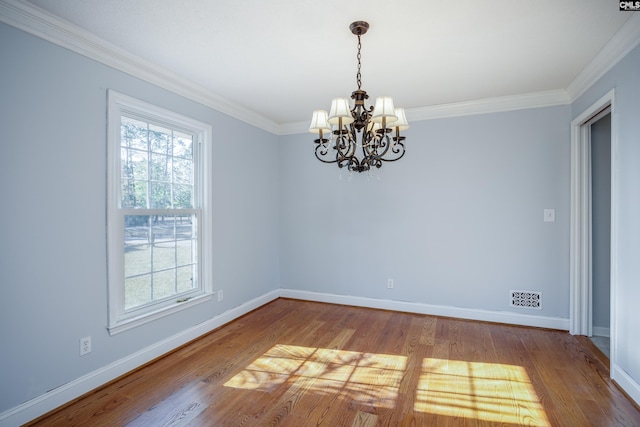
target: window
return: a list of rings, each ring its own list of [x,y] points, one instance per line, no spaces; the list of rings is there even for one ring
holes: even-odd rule
[[[211,298],[209,262],[211,228],[210,224],[208,184],[209,180],[210,126],[109,90],[108,159],[108,245],[109,331],[114,334]]]

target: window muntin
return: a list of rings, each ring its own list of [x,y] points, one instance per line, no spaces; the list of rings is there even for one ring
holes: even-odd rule
[[[175,214],[171,215],[125,215],[124,262],[124,311],[135,309],[166,298],[171,298],[198,288],[197,215],[188,215]]]
[[[109,207],[108,223],[109,265],[109,331],[115,333],[189,305],[204,297],[210,298],[211,288],[207,281],[206,266],[202,261],[211,243],[204,237],[203,229],[209,229],[204,211],[208,205],[206,158],[210,126],[111,91],[109,95]]]

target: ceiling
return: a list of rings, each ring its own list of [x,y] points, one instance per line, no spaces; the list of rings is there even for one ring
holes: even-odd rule
[[[430,0],[361,1],[347,0],[28,0],[33,4],[97,36],[105,41],[278,124],[308,121],[314,109],[329,109],[331,98],[350,95],[356,87],[357,39],[348,28],[352,21],[364,20],[370,23],[369,32],[362,37],[362,86],[371,96],[392,95],[396,105],[409,109],[524,94],[567,89],[570,84],[632,15],[618,10],[618,2],[601,0],[458,0],[454,1]]]

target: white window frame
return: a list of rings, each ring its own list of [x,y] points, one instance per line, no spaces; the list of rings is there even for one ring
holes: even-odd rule
[[[113,335],[152,321],[212,299],[213,295],[211,264],[212,245],[211,184],[211,175],[212,154],[211,139],[212,131],[210,125],[108,89],[107,158],[107,223],[108,287],[108,331]],[[125,310],[124,275],[124,215],[136,215],[136,209],[122,209],[121,204],[121,163],[121,116],[139,118],[171,127],[194,135],[194,199],[197,205],[193,209],[198,217],[197,230],[198,282],[196,287],[188,293],[130,310]]]

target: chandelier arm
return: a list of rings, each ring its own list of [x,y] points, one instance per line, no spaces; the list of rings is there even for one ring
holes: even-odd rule
[[[363,132],[362,141],[363,154],[368,155],[370,154],[372,150],[374,145],[373,146],[375,135],[370,131],[365,131]]]
[[[384,161],[383,157],[387,154],[391,145],[391,142],[388,134],[387,133],[383,133],[380,139],[381,143],[380,145],[383,149],[382,153],[381,153],[377,156]]]
[[[358,171],[360,163],[356,156],[349,156],[351,157],[346,157],[342,159],[342,160],[338,162],[338,166],[341,168],[346,167],[350,171]]]
[[[379,166],[375,165],[379,168],[382,164],[381,161],[388,162],[396,161],[403,157],[405,153],[405,147],[402,141],[406,138],[401,136],[393,137],[393,142],[392,144],[391,139],[388,134],[380,135],[379,142],[374,150],[369,150],[364,154],[367,154],[377,162],[380,161]],[[377,152],[377,147],[384,147],[384,150],[380,153]],[[391,157],[384,157],[390,152],[395,155]]]
[[[371,167],[381,168],[382,164],[382,159],[376,158],[372,159],[371,160]]]
[[[327,144],[330,140],[324,139],[321,141],[317,140],[313,141],[317,144],[315,148],[315,155],[317,159],[324,163],[337,163],[337,157],[332,160],[327,160],[327,157],[330,158],[329,151],[329,147]]]
[[[339,158],[349,158],[354,156],[355,152],[355,145],[351,135],[347,132],[348,133],[340,134],[336,135],[336,144],[335,148],[337,149]]]
[[[385,161],[396,161],[402,158],[406,152],[405,148],[404,143],[400,141],[396,141],[393,145],[392,152],[396,154],[400,152],[400,155],[394,158]]]
[[[386,135],[375,132],[371,132],[370,142],[367,147],[363,147],[363,151],[368,157],[377,158],[383,157],[388,148],[384,150],[381,155],[378,151],[379,148],[383,148],[388,145],[388,142],[385,142],[385,137]]]
[[[394,142],[385,150],[385,154],[390,149],[394,156],[389,158],[382,158],[380,159],[386,162],[391,162],[396,161],[402,158],[406,152],[404,144],[402,141],[405,137],[398,137],[400,138],[393,137]]]

